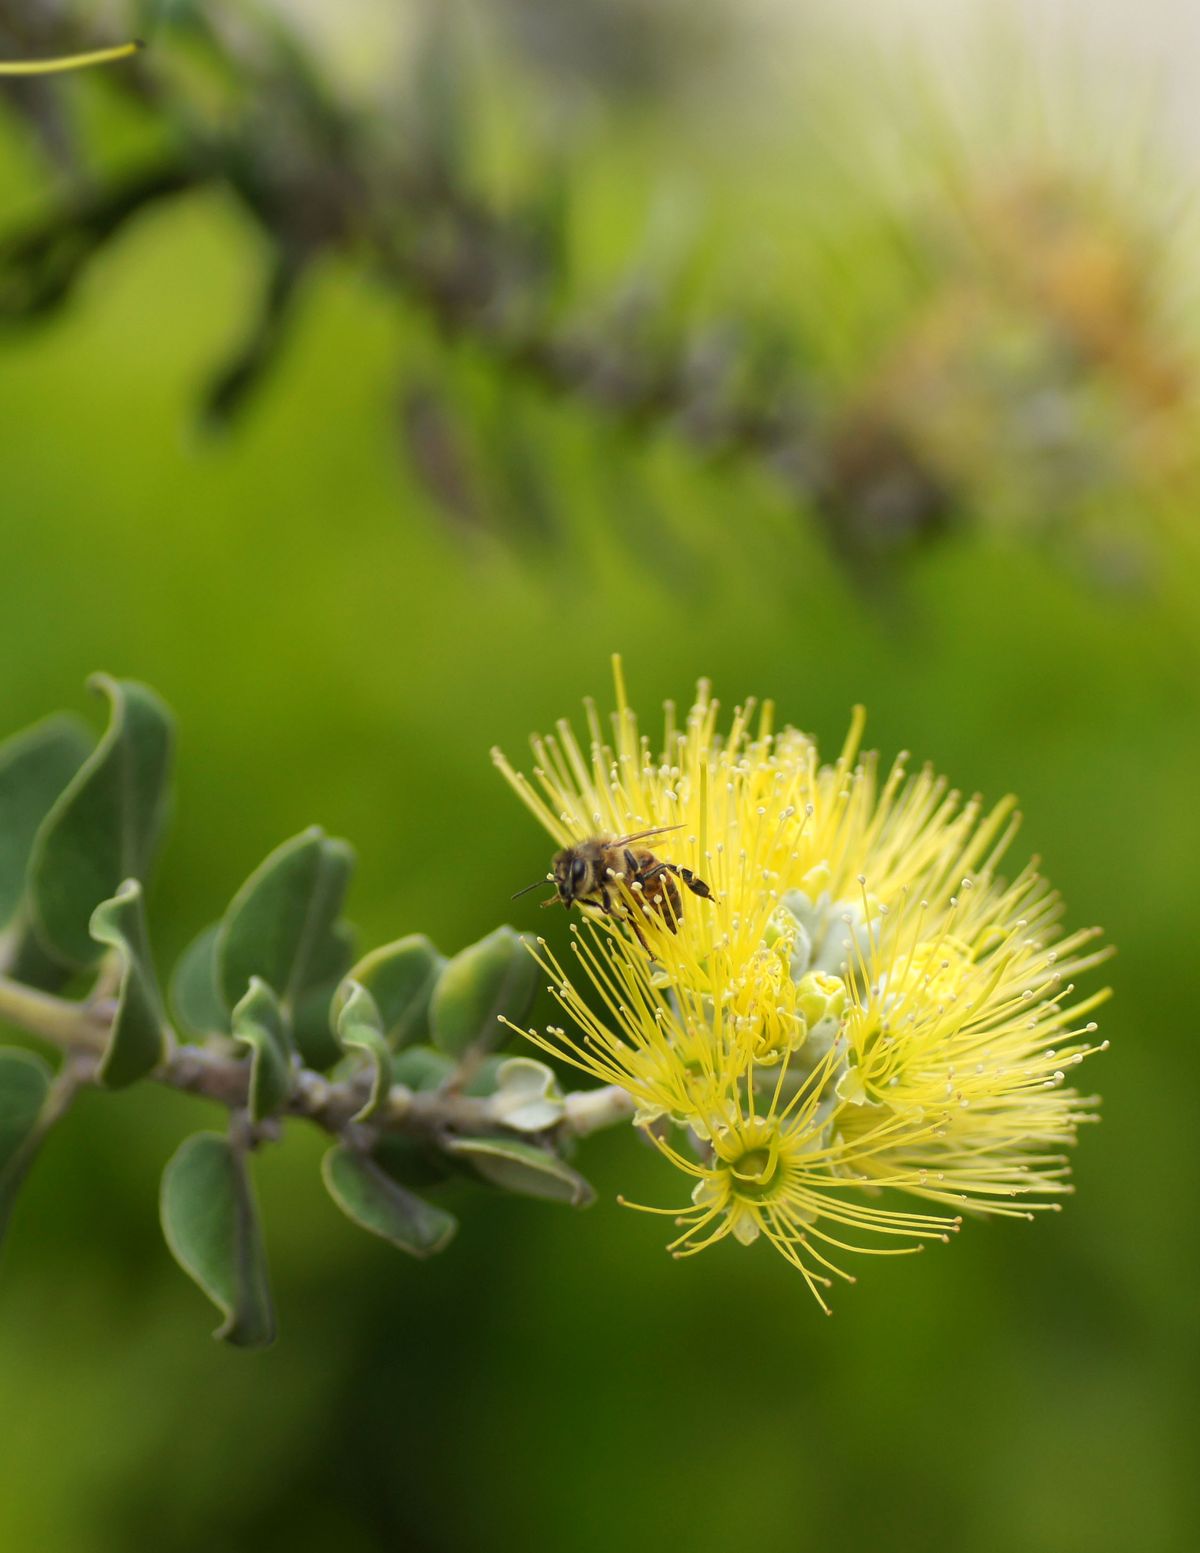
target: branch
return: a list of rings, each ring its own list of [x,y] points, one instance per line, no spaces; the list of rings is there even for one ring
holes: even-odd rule
[[[368,1149],[378,1134],[392,1133],[432,1142],[457,1133],[505,1130],[495,1111],[492,1097],[478,1098],[458,1093],[452,1083],[433,1091],[415,1091],[402,1084],[392,1085],[386,1102],[366,1125],[352,1120],[363,1106],[367,1086],[358,1076],[336,1082],[302,1065],[295,1074],[294,1090],[282,1114],[302,1118],[337,1136],[352,1135],[356,1146]],[[98,1057],[108,1045],[115,1009],[110,999],[79,1002],[45,994],[0,975],[0,1019],[55,1046],[70,1059]],[[151,1077],[165,1086],[209,1099],[236,1112],[248,1104],[250,1065],[246,1059],[210,1046],[177,1042],[172,1031],[169,1056]],[[569,1136],[583,1136],[630,1119],[635,1108],[627,1093],[615,1086],[565,1095],[565,1115],[557,1130]],[[75,1064],[85,1083],[94,1083],[94,1066]]]

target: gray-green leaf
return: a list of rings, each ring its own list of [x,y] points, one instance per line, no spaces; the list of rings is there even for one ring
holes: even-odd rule
[[[29,864],[29,883],[34,929],[47,948],[68,965],[82,967],[92,964],[100,951],[88,928],[92,913],[100,903],[113,897],[121,881],[132,878],[144,881],[163,825],[172,743],[172,719],[163,702],[144,685],[97,675],[89,683],[110,700],[110,720],[104,735],[46,814],[35,837]]]
[[[25,895],[27,866],[39,825],[87,756],[92,743],[81,721],[61,713],[40,722],[0,744],[0,927],[6,926],[15,916]]]
[[[237,893],[220,926],[216,943],[216,977],[218,993],[231,1008],[254,976],[259,976],[275,991],[287,1010],[294,1011],[303,993],[321,981],[339,975],[343,940],[334,932],[353,861],[353,852],[346,843],[330,839],[316,826],[287,841],[268,856]]]
[[[215,948],[220,925],[218,921],[209,925],[190,943],[174,966],[169,983],[168,995],[173,1012],[179,1025],[191,1035],[199,1037],[230,1030],[230,1012],[219,996],[216,981]]]
[[[494,1118],[505,1126],[523,1132],[540,1132],[556,1125],[565,1115],[565,1103],[555,1075],[546,1064],[532,1058],[517,1056],[499,1062],[491,1095],[491,1111]]]
[[[371,994],[379,1010],[387,1040],[394,1052],[428,1038],[430,1001],[446,960],[425,935],[413,934],[375,950],[363,958],[349,973],[349,978],[365,987]]]
[[[457,1221],[449,1214],[409,1192],[366,1157],[339,1145],[328,1151],[322,1162],[323,1179],[333,1200],[353,1222],[416,1257],[426,1258],[445,1248],[456,1231]]]
[[[39,1121],[51,1084],[51,1070],[41,1058],[21,1049],[0,1049],[0,1241],[4,1234],[14,1201],[39,1145],[41,1135]]]
[[[380,1012],[370,993],[356,981],[343,982],[340,1008],[337,1018],[337,1036],[342,1046],[348,1050],[366,1055],[372,1066],[372,1081],[369,1096],[354,1119],[366,1120],[386,1102],[392,1083],[392,1055],[384,1033]]]
[[[252,1188],[244,1155],[220,1134],[202,1132],[186,1140],[167,1165],[162,1181],[161,1216],[165,1239],[176,1260],[220,1310],[224,1318],[214,1336],[244,1347],[266,1346],[275,1338],[275,1325],[266,1264]]]
[[[541,973],[522,939],[511,927],[502,926],[479,942],[460,952],[446,964],[432,996],[431,1017],[434,1045],[458,1059],[470,1049],[487,1051],[507,1034],[499,1021],[501,1014],[519,1024],[531,1007]]]
[[[108,1043],[96,1073],[106,1088],[123,1088],[153,1071],[166,1056],[168,1038],[165,1013],[148,942],[141,885],[134,879],[124,881],[113,898],[98,905],[91,917],[90,932],[95,941],[118,952],[122,968],[119,994]]]
[[[253,977],[247,992],[234,1008],[232,1019],[233,1037],[251,1049],[251,1072],[248,1090],[248,1109],[254,1121],[259,1122],[278,1111],[285,1105],[292,1091],[294,1072],[292,1049],[284,1013],[273,989],[258,977]]]
[[[415,1091],[427,1091],[436,1090],[451,1079],[455,1072],[455,1064],[448,1057],[428,1046],[422,1045],[410,1047],[394,1056],[392,1064],[392,1079],[394,1084],[402,1084]]]
[[[446,1141],[446,1150],[470,1165],[483,1179],[505,1190],[522,1195],[569,1203],[580,1207],[589,1205],[596,1195],[589,1183],[554,1154],[524,1142],[500,1137],[481,1138],[457,1138]]]

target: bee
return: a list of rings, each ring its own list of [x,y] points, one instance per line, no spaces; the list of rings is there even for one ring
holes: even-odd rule
[[[657,910],[673,933],[683,912],[678,879],[694,894],[705,899],[713,899],[709,885],[687,867],[662,860],[646,847],[634,845],[648,838],[683,828],[683,825],[659,826],[620,837],[599,836],[581,840],[555,854],[546,881],[554,883],[556,893],[541,903],[545,906],[561,904],[568,910],[576,903],[628,920],[644,945],[645,941],[635,918],[629,916],[627,900],[615,886],[622,880],[628,890],[636,890],[644,912]],[[514,894],[513,899],[539,886],[541,879]]]

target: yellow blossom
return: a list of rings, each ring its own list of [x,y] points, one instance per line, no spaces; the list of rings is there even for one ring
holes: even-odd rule
[[[681,726],[670,703],[660,750],[640,733],[615,662],[617,707],[607,732],[589,701],[585,747],[563,721],[552,736],[535,738],[532,779],[495,752],[498,767],[557,844],[673,826],[650,843],[661,861],[690,869],[712,888],[712,901],[686,894],[679,916],[642,905],[635,881],[613,877],[613,912],[589,906],[571,944],[579,971],[566,972],[543,940],[538,951],[569,1024],[525,1032],[538,1045],[630,1095],[662,1154],[696,1182],[674,1250],[683,1255],[731,1235],[743,1243],[762,1235],[802,1271],[817,1299],[841,1251],[910,1249],[955,1227],[963,1212],[1030,1216],[1068,1190],[1063,1149],[1095,1109],[1065,1077],[1095,1046],[1089,1013],[1107,994],[1076,998],[1073,977],[1103,958],[1093,931],[1062,932],[1059,899],[1031,865],[1007,883],[996,871],[1019,823],[1012,798],[986,809],[977,797],[965,801],[927,766],[911,774],[904,754],[881,776],[874,754],[860,754],[861,708],[836,762],[821,764],[814,741],[791,727],[774,732],[771,705],[737,707],[724,734],[706,682]],[[883,1187],[938,1204],[938,1213],[914,1213],[880,1198]],[[672,1124],[690,1136],[694,1159],[671,1135]]]

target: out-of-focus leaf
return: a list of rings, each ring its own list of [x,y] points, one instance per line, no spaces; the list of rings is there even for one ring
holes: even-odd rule
[[[260,978],[253,977],[246,994],[233,1009],[232,1026],[234,1038],[251,1049],[251,1072],[248,1097],[248,1109],[254,1121],[258,1122],[280,1110],[291,1095],[294,1069],[291,1044],[283,1011],[274,990]]]
[[[387,1132],[377,1139],[371,1151],[371,1158],[386,1174],[405,1186],[422,1190],[447,1180],[454,1172],[444,1153],[431,1141],[397,1132]]]
[[[336,1063],[342,1054],[331,1027],[332,1012],[340,981],[354,957],[354,931],[346,922],[338,922],[329,935],[319,961],[313,962],[312,973],[316,983],[301,994],[292,1016],[292,1029],[296,1045],[305,1063],[314,1069],[326,1069]]]
[[[4,952],[5,972],[11,979],[48,992],[57,992],[72,979],[72,971],[46,950],[29,924],[18,920],[10,930],[10,938]]]
[[[0,1048],[0,1241],[2,1241],[16,1196],[36,1152],[40,1139],[39,1121],[51,1084],[51,1070],[41,1058],[19,1049]]]
[[[450,1153],[471,1166],[483,1179],[509,1192],[587,1207],[594,1199],[594,1191],[587,1181],[555,1155],[525,1142],[499,1137],[457,1138],[448,1140],[445,1146]]]
[[[469,1097],[484,1098],[493,1095],[499,1082],[498,1077],[500,1067],[506,1059],[502,1056],[494,1054],[483,1059],[477,1064],[472,1066],[470,1073],[461,1079],[461,1092]]]
[[[168,991],[171,1007],[177,1023],[193,1036],[204,1036],[216,1032],[227,1032],[230,1028],[230,1014],[219,996],[216,981],[215,947],[220,926],[219,922],[208,925],[187,947],[173,968]]]
[[[224,1319],[213,1335],[241,1347],[267,1346],[275,1337],[275,1320],[270,1295],[266,1263],[245,1157],[219,1134],[204,1131],[186,1140],[165,1168],[161,1196],[161,1218],[167,1245],[181,1266],[221,1311]]]
[[[409,1192],[367,1157],[339,1145],[328,1152],[322,1161],[322,1173],[327,1188],[334,1201],[353,1222],[417,1257],[426,1258],[445,1248],[456,1231],[457,1221],[449,1214]]]
[[[81,721],[64,714],[47,718],[0,744],[0,928],[8,925],[19,910],[25,894],[27,867],[39,825],[86,758],[92,743]]]
[[[391,1048],[396,1051],[428,1038],[430,1001],[446,960],[425,935],[413,934],[373,951],[357,963],[348,978],[362,985],[371,995],[379,1011],[385,1035]]]
[[[431,1016],[434,1045],[449,1055],[460,1058],[470,1049],[487,1050],[503,1038],[506,1029],[499,1023],[501,1014],[519,1024],[532,1004],[539,978],[539,969],[521,937],[511,927],[503,926],[452,958],[443,970],[433,994]]]
[[[353,852],[346,843],[328,838],[315,826],[288,841],[272,852],[239,890],[220,925],[216,943],[216,978],[219,995],[232,1008],[255,975],[274,989],[286,1011],[293,1015],[305,991],[341,972],[331,970],[344,952],[335,928],[353,862]]]
[[[115,950],[121,959],[122,971],[118,999],[109,1041],[97,1071],[101,1083],[112,1089],[126,1086],[153,1071],[164,1059],[168,1041],[165,1013],[149,945],[140,883],[132,878],[123,882],[112,899],[101,903],[92,914],[89,931],[96,942]]]
[[[164,819],[172,743],[172,717],[162,701],[144,685],[97,675],[89,683],[109,699],[111,720],[103,736],[46,814],[35,837],[28,868],[33,927],[48,950],[70,966],[83,967],[93,963],[101,949],[89,932],[94,908],[114,896],[123,879],[145,880]]]
[[[455,1071],[455,1063],[443,1054],[427,1046],[413,1046],[394,1056],[392,1064],[392,1078],[394,1084],[403,1084],[416,1092],[437,1089],[451,1078]]]
[[[343,985],[345,994],[337,1019],[337,1035],[342,1046],[350,1050],[365,1053],[372,1065],[373,1075],[370,1094],[354,1119],[366,1120],[387,1101],[392,1081],[392,1055],[384,1034],[380,1013],[370,993],[359,983],[351,981]]]

